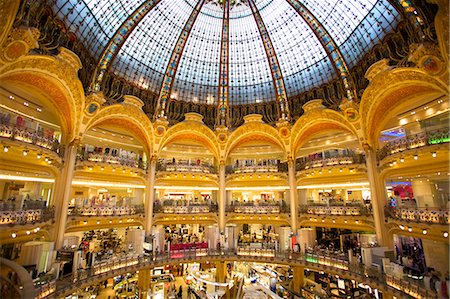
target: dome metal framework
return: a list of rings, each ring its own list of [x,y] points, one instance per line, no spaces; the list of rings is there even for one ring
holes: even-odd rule
[[[217,125],[227,126],[227,106],[265,103],[276,100],[280,118],[288,120],[289,116],[287,98],[337,79],[342,81],[346,98],[353,100],[357,98],[352,77],[349,70],[367,52],[400,22],[401,16],[389,0],[239,0],[77,0],[55,0],[53,7],[56,14],[86,47],[98,63],[89,88],[93,91],[99,91],[105,72],[111,72],[141,88],[148,89],[159,95],[155,113],[156,117],[165,115],[167,101],[171,99],[198,104],[215,105],[219,107]]]

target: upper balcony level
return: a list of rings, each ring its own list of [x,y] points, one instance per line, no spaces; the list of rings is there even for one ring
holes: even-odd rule
[[[154,204],[154,213],[173,214],[190,214],[213,213],[217,213],[218,209],[217,203],[213,202],[207,203],[209,202],[190,202],[186,200],[173,200],[168,199],[161,201],[157,200]]]
[[[126,216],[131,215],[144,214],[144,205],[125,205],[123,206],[87,206],[77,207],[73,206],[68,208],[68,215],[71,216]]]
[[[296,162],[296,171],[300,171],[330,167],[334,167],[365,164],[365,155],[360,153],[356,153],[350,150],[337,150],[333,151],[329,151],[318,153],[313,154],[306,157],[298,158]]]
[[[19,142],[25,145],[25,146],[29,145],[56,153],[59,157],[63,155],[62,148],[58,140],[54,138],[52,134],[41,130],[37,131],[25,126],[9,123],[0,123],[0,138],[9,140]],[[8,146],[9,145],[5,144],[3,149],[5,152],[8,151]]]
[[[416,134],[403,137],[387,142],[377,153],[378,159],[380,161],[388,157],[396,154],[401,153],[407,152],[411,150],[416,150],[428,146],[436,145],[450,142],[450,132],[448,128],[444,128],[421,132]]]
[[[141,155],[131,151],[103,149],[95,151],[91,151],[87,150],[89,146],[85,144],[77,155],[77,166],[88,166],[99,165],[126,168],[133,168],[137,169],[146,170],[147,168],[147,163],[143,160]]]
[[[0,204],[0,225],[22,225],[38,223],[45,222],[54,219],[55,214],[53,213],[55,212],[53,207],[47,207],[45,201],[25,201],[22,206],[18,203],[14,201],[8,200],[2,200]]]
[[[278,160],[264,159],[266,160],[258,160],[255,159],[251,160],[236,160],[234,164],[226,166],[226,174],[250,174],[254,173],[258,174],[267,173],[274,173],[287,172],[288,170],[287,163],[285,162],[283,163]]]
[[[255,203],[257,202],[234,202],[230,205],[226,206],[226,212],[245,214],[274,214],[287,213],[289,212],[289,208],[284,200],[274,200],[276,201],[261,202]]]
[[[166,160],[162,159],[162,160],[158,161],[157,167],[157,171],[166,172],[180,172],[185,173],[208,174],[213,174],[217,173],[217,168],[213,165],[207,162],[198,160],[194,161],[188,160],[180,160],[176,161],[175,159],[171,161]]]
[[[315,204],[301,205],[299,208],[299,213],[302,214],[314,215],[323,216],[369,216],[372,214],[372,210],[371,205],[362,205],[361,203],[349,204],[347,203],[346,205],[342,204],[333,203],[328,205],[322,204]]]

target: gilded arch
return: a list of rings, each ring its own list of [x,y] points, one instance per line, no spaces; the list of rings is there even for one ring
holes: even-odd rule
[[[286,152],[286,147],[277,130],[269,125],[263,122],[251,121],[244,124],[238,128],[228,137],[228,141],[225,148],[225,160],[234,148],[235,149],[238,145],[250,140],[255,140],[259,139],[265,142],[268,142],[277,146],[283,150],[283,152]]]
[[[78,78],[77,72],[81,67],[81,63],[78,57],[74,53],[62,48],[60,53],[57,57],[32,55],[22,57],[9,64],[4,65],[0,70],[0,80],[4,82],[9,82],[29,87],[44,95],[48,100],[56,109],[61,118],[61,124],[63,136],[63,142],[70,142],[78,133],[80,126],[81,114],[84,108],[85,102],[85,98],[82,85]]]
[[[426,97],[430,97],[442,95],[448,95],[448,86],[438,77],[427,74],[425,71],[418,68],[390,68],[385,61],[380,61],[372,66],[365,75],[370,80],[370,84],[362,95],[359,114],[361,115],[361,123],[363,130],[363,134],[369,145],[376,146],[378,135],[387,121],[404,108]]]
[[[96,126],[106,124],[122,128],[131,133],[138,138],[143,145],[147,154],[151,156],[151,150],[153,147],[153,127],[150,121],[143,111],[136,106],[130,105],[125,102],[124,103],[108,106],[101,109],[98,112],[95,116],[87,120],[85,133]]]
[[[157,150],[159,154],[162,149],[166,146],[171,143],[176,139],[189,139],[198,141],[204,145],[213,153],[214,157],[219,158],[219,146],[217,141],[216,136],[212,130],[201,122],[197,121],[188,120],[176,124],[168,129],[166,133],[161,139]]]
[[[291,134],[291,153],[295,154],[301,146],[315,135],[320,132],[334,130],[348,131],[358,137],[358,133],[356,129],[342,114],[332,110],[318,107],[308,111],[297,120],[292,129]]]

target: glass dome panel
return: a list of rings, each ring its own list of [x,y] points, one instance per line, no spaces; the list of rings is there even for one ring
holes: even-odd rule
[[[126,19],[142,2],[142,0],[118,0],[114,1],[106,0],[87,0],[83,1],[75,0],[56,0],[56,13],[59,18],[63,19],[68,27],[68,30],[73,32],[78,35],[81,41],[89,51],[93,53],[95,58],[99,58],[103,49],[119,27]]]
[[[121,49],[117,57],[114,61],[112,67],[118,75],[128,79],[138,86],[145,88],[149,88],[158,93],[163,79],[166,68],[175,44],[194,6],[185,1],[180,2],[168,0],[163,0],[151,11],[149,12],[130,35]]]

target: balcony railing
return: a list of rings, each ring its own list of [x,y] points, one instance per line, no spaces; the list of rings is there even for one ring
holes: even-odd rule
[[[121,273],[134,272],[138,270],[165,264],[179,260],[187,263],[192,260],[197,262],[210,260],[219,258],[225,260],[242,260],[253,259],[260,262],[271,263],[300,263],[307,267],[315,268],[320,264],[320,270],[326,272],[331,271],[342,276],[348,275],[360,282],[379,288],[387,288],[392,287],[415,298],[436,298],[436,293],[426,289],[417,282],[412,282],[406,278],[396,281],[392,276],[381,273],[371,266],[363,267],[362,265],[349,263],[347,259],[334,256],[294,253],[289,251],[283,252],[271,249],[250,249],[243,247],[239,247],[236,249],[222,250],[202,249],[191,249],[179,251],[174,255],[167,253],[163,253],[148,257],[127,257],[118,259],[106,260],[90,269],[84,270],[80,269],[70,276],[62,280],[57,280],[56,291],[48,297],[62,297],[66,294],[71,292],[82,286],[99,281],[104,280],[109,277],[107,273],[114,275],[120,275]],[[398,292],[395,296],[402,296]]]
[[[46,222],[54,218],[54,212],[55,212],[53,207],[47,208],[48,207],[28,209],[17,210],[13,209],[9,210],[4,204],[0,213],[0,225],[11,225],[18,224],[22,225],[30,223]]]
[[[359,205],[352,205],[346,206],[342,205],[322,206],[319,205],[315,206],[306,205],[302,205],[299,209],[300,214],[317,215],[321,215],[328,216],[326,215],[335,216],[366,216],[371,214],[370,208],[365,206]]]
[[[332,157],[326,158],[319,155],[315,157],[309,157],[302,159],[297,160],[296,167],[296,171],[299,171],[311,169],[323,167],[342,166],[354,164],[365,164],[365,156],[362,154],[355,154],[353,155],[340,155]]]
[[[45,149],[50,150],[56,153],[60,156],[62,156],[62,148],[58,140],[51,137],[44,136],[44,132],[40,132],[26,127],[19,127],[13,124],[0,124],[0,137],[23,142],[27,144],[35,145]]]
[[[204,174],[217,173],[216,169],[214,166],[207,163],[199,163],[201,164],[194,163],[188,164],[190,163],[168,163],[164,164],[162,163],[158,163],[157,168],[158,171],[176,172],[180,172],[197,173]]]
[[[158,204],[154,204],[154,213],[177,214],[191,214],[206,213],[217,212],[218,208],[217,204],[198,204],[182,205],[164,204],[162,205]]]
[[[408,136],[391,141],[387,143],[379,150],[377,154],[379,160],[382,160],[388,156],[408,150],[414,149],[426,146],[450,142],[450,132],[448,128],[436,130],[423,132],[414,135]]]
[[[416,222],[421,223],[430,223],[447,225],[450,224],[449,219],[449,209],[427,208],[397,208],[393,209],[387,208],[385,210],[386,217],[399,220]]]
[[[89,207],[91,206],[83,207],[69,207],[68,212],[68,216],[122,216],[129,215],[144,214],[144,205],[131,205],[129,206],[121,206],[99,207]]]
[[[236,166],[232,166],[230,165],[226,167],[226,173],[231,174],[235,174],[256,173],[270,173],[287,172],[288,168],[287,167],[287,163],[277,163],[279,164],[262,165],[258,165]]]
[[[288,208],[286,205],[276,204],[264,204],[254,205],[254,203],[250,203],[246,204],[239,204],[229,205],[226,207],[226,211],[228,212],[248,214],[277,214],[284,213],[288,212]]]
[[[88,162],[103,163],[119,166],[138,168],[146,170],[148,165],[141,160],[135,159],[129,157],[121,156],[116,156],[103,154],[89,153],[86,153],[77,155],[77,160],[81,162],[90,161]]]

